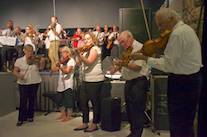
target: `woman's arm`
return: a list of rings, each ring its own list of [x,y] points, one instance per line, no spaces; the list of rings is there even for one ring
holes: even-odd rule
[[[90,66],[93,64],[96,59],[98,55],[97,51],[95,49],[91,49],[89,54],[88,58],[84,57],[80,52],[77,53],[77,57],[80,58],[80,59],[85,65]]]
[[[73,66],[67,66],[67,68],[65,69],[62,67],[60,67],[61,71],[66,74],[70,73],[70,72],[73,68]]]
[[[13,72],[13,74],[19,78],[24,79],[24,75],[23,74],[19,74],[19,68],[15,66]]]
[[[76,66],[80,66],[82,62],[81,61],[79,57],[78,58],[78,54],[75,59],[76,63]]]
[[[39,70],[43,70],[45,66],[45,58],[41,58],[40,62],[39,63],[38,62]]]

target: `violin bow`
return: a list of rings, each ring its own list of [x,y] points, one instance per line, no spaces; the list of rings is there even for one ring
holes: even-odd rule
[[[98,20],[95,26],[94,25],[93,31],[94,31],[99,22]]]
[[[69,34],[70,30],[66,33],[66,36]]]
[[[151,36],[149,30],[148,22],[147,21],[144,7],[143,2],[144,1],[140,0],[143,13],[144,18],[147,31],[149,40],[151,40]]]

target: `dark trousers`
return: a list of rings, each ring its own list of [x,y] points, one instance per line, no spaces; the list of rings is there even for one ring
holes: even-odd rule
[[[117,59],[119,56],[119,46],[114,44],[113,45],[113,46],[111,50],[111,54],[110,52],[111,57]]]
[[[62,92],[57,92],[55,100],[57,101],[54,101],[58,104],[57,105],[59,108],[65,106],[65,107],[71,109],[71,111],[74,105],[74,91],[70,88]]]
[[[108,40],[104,41],[104,43],[102,47],[102,60],[106,57],[111,55],[111,49],[107,49],[106,46],[107,48],[108,41],[106,41]]]
[[[11,69],[11,71],[14,67],[14,62],[16,57],[17,59],[17,55],[18,55],[16,50],[14,46],[3,46],[2,49],[2,65],[3,63],[4,67],[6,67],[5,64],[6,66],[6,61],[10,62],[9,63],[9,69]]]
[[[15,58],[19,58],[24,56],[24,52],[23,51],[24,45],[19,45],[15,47],[15,48],[17,52],[17,57]]]
[[[130,124],[130,129],[133,134],[136,134],[137,137],[141,137],[145,120],[145,116],[144,112],[146,107],[146,96],[148,89],[148,82],[145,76],[128,81],[126,81],[125,88],[125,93],[126,109],[128,120]]]
[[[197,104],[199,96],[199,91],[201,87],[202,77],[201,73],[199,71],[198,73],[190,75],[180,75],[170,74],[168,77],[168,93],[167,93],[169,117],[169,124],[171,137],[194,137],[194,128],[193,123],[197,107]]]
[[[20,96],[20,100],[19,115],[18,120],[21,121],[26,121],[28,117],[29,118],[33,118],[34,116],[34,104],[37,93],[38,88],[39,84],[38,82],[38,84],[24,85],[20,85],[19,83]],[[29,104],[27,104],[27,100],[29,99]]]
[[[104,82],[102,81],[100,82],[83,82],[80,93],[80,108],[83,114],[83,123],[88,123],[89,121],[89,109],[88,102],[90,99],[93,107],[93,123],[99,123],[100,119],[101,110],[100,103],[100,96],[101,88]]]

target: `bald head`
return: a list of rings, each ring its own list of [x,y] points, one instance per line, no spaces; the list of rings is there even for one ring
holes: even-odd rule
[[[99,26],[98,26],[96,28],[96,32],[97,30],[100,34],[101,31],[101,27]]]
[[[77,35],[81,35],[82,31],[80,28],[77,28],[77,33],[76,31]]]
[[[118,30],[116,25],[114,25],[113,28],[113,32],[117,32],[117,30]]]

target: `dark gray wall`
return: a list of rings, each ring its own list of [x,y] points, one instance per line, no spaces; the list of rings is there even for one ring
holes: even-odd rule
[[[140,0],[56,0],[55,5],[55,12],[60,24],[61,22],[63,28],[75,28],[79,27],[84,28],[93,28],[98,20],[100,21],[99,24],[102,28],[107,23],[111,28],[114,24],[119,26],[119,8],[141,8]],[[50,23],[50,18],[54,15],[53,4],[53,0],[0,0],[0,19],[1,29],[6,28],[6,24],[8,20],[14,21],[14,27],[19,26],[24,29],[28,24],[39,25],[41,26],[38,28],[47,28]],[[143,0],[145,8],[151,8],[155,12],[165,0]]]

